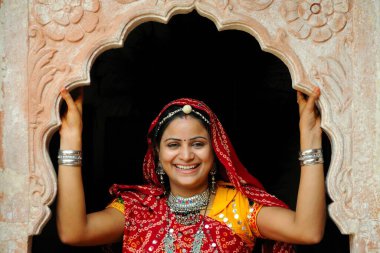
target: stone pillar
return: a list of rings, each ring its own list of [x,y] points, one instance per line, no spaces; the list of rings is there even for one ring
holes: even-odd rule
[[[28,76],[28,39],[29,25],[28,21],[29,17],[28,5],[24,2],[18,1],[0,1],[0,121],[0,239],[0,252],[28,252],[29,222],[30,199],[29,192],[29,188],[32,181],[30,177],[29,164],[29,124],[28,115],[29,111],[28,104],[28,84],[27,80]],[[38,205],[43,205],[42,201]]]

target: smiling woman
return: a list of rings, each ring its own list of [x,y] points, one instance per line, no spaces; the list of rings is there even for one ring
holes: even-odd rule
[[[61,193],[58,203],[58,222],[61,239],[70,244],[89,245],[114,242],[123,235],[123,252],[194,252],[252,252],[257,238],[264,238],[278,241],[267,252],[295,252],[290,242],[303,244],[316,243],[322,238],[325,219],[324,178],[322,164],[320,118],[315,112],[314,104],[319,95],[319,89],[315,88],[307,100],[298,92],[298,99],[300,114],[301,144],[303,153],[300,155],[302,171],[297,211],[290,211],[285,204],[265,191],[259,181],[251,175],[239,160],[230,141],[216,115],[202,101],[186,98],[175,100],[166,105],[152,123],[148,133],[148,147],[143,166],[146,185],[133,186],[123,185],[115,185],[110,189],[116,198],[105,210],[89,215],[85,218],[84,208],[73,202],[73,197],[65,197],[64,192],[74,188],[72,182],[77,180],[62,168],[61,177]],[[68,127],[64,123],[77,118],[81,110],[80,99],[77,107],[66,90],[61,93],[68,104],[68,114],[63,119],[63,130]],[[68,219],[73,207],[79,214],[74,222]],[[68,144],[65,140],[65,134],[61,135],[64,149]],[[78,123],[73,129],[74,135],[82,124]],[[80,192],[80,186],[76,185],[76,190]],[[216,178],[223,180],[217,183]],[[69,165],[78,167],[76,163]]]

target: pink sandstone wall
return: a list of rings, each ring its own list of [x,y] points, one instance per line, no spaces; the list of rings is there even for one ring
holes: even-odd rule
[[[0,30],[0,59],[1,63],[0,70],[0,121],[1,125],[0,162],[0,252],[27,252],[28,244],[29,202],[29,159],[27,158],[29,154],[28,147],[28,120],[27,71],[28,45],[28,5],[17,3],[13,1],[2,2],[0,8],[0,15],[1,19]]]
[[[96,56],[108,49],[122,45],[124,39],[133,28],[145,21],[167,22],[172,15],[189,12],[194,9],[214,22],[219,29],[238,29],[255,36],[264,50],[273,53],[284,61],[292,75],[293,87],[307,92],[313,83],[323,88],[320,102],[323,118],[323,128],[330,138],[332,146],[332,160],[326,184],[330,196],[334,201],[329,207],[329,213],[344,234],[350,234],[351,252],[380,252],[379,195],[380,190],[379,127],[380,118],[379,101],[380,70],[379,57],[379,19],[380,3],[376,0],[281,0],[102,0],[92,0],[73,2],[57,1],[51,4],[47,1],[30,0],[26,1],[0,1],[0,146],[0,252],[29,252],[29,237],[40,233],[50,214],[49,206],[56,194],[56,179],[46,147],[49,139],[59,126],[59,91],[63,86],[71,89],[89,83],[89,70]]]

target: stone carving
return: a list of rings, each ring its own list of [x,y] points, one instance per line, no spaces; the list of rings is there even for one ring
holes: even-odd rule
[[[39,202],[39,197],[43,194],[45,190],[45,186],[42,179],[38,176],[36,174],[32,174],[29,178],[30,181],[31,193],[32,198],[38,198],[33,202]],[[32,204],[33,206],[33,203]]]
[[[347,224],[347,219],[355,219],[356,214],[353,205],[353,193],[352,156],[352,150],[347,147],[351,147],[352,129],[352,116],[350,110],[352,103],[352,78],[351,74],[353,70],[352,60],[348,51],[350,50],[352,40],[352,36],[350,35],[337,45],[334,55],[325,56],[319,57],[317,63],[312,66],[310,78],[321,86],[324,94],[332,104],[331,108],[334,112],[335,123],[340,122],[340,129],[346,141],[345,149],[336,151],[335,159],[341,166],[340,170],[337,166],[332,166],[329,172],[328,183],[331,197],[336,201],[331,204],[330,210],[330,214],[339,225],[343,226]]]
[[[57,70],[56,66],[51,66],[50,63],[55,54],[56,54],[57,50],[44,48],[46,44],[45,38],[43,32],[37,27],[31,27],[30,30],[29,35],[31,39],[31,44],[29,58],[29,63],[31,67],[29,71],[29,75],[30,79],[29,83],[33,84],[34,88],[36,94],[41,94],[42,92],[47,83],[51,82]],[[32,128],[36,128],[38,124],[38,115],[43,112],[43,106],[41,103],[40,96],[32,96],[31,101],[31,110],[32,114],[31,116],[30,123]]]
[[[351,83],[347,79],[347,72],[344,67],[340,61],[332,57],[320,57],[318,65],[313,67],[311,72],[313,76],[313,79],[320,83],[324,90],[327,91],[327,95],[331,97],[331,101],[337,103],[338,112],[342,113],[350,106],[352,97],[351,88],[347,87]]]
[[[349,9],[349,5],[348,0],[285,0],[280,7],[280,13],[289,25],[289,33],[300,39],[306,39],[310,37],[314,42],[324,42],[330,39],[334,33],[338,33],[346,26],[347,20],[345,13],[347,13]]]
[[[30,152],[30,179],[29,192],[30,196],[29,223],[29,234],[38,234],[42,228],[46,223],[50,216],[50,210],[46,205],[51,202],[55,194],[54,178],[53,171],[48,170],[40,163],[42,150],[37,149],[41,145],[37,145],[43,140],[44,131],[40,127],[46,127],[44,114],[49,112],[45,109],[48,105],[46,102],[46,88],[51,87],[50,84],[57,80],[56,75],[59,71],[67,74],[70,70],[67,64],[63,64],[59,66],[53,62],[55,56],[58,52],[56,48],[47,47],[45,32],[40,27],[35,25],[30,27],[29,32],[30,41],[28,63],[28,69],[29,97],[30,97],[29,104],[30,117],[29,121],[30,125],[30,139],[34,145]]]
[[[33,173],[29,176],[30,186],[30,201],[29,218],[30,220],[29,225],[29,229],[28,227],[29,232],[38,233],[46,223],[50,217],[50,209],[45,206],[41,206],[42,202],[42,197],[45,191],[45,187],[46,185],[42,178]]]
[[[118,3],[123,4],[128,4],[136,1],[138,0],[116,0]]]
[[[53,2],[44,0],[37,0],[37,2],[34,6],[33,13],[36,20],[42,27],[44,34],[48,36],[51,40],[60,41],[66,39],[67,41],[74,42],[80,41],[84,37],[85,33],[90,33],[94,31],[98,23],[99,19],[97,13],[100,7],[99,0],[87,0],[83,1],[73,0],[57,0]]]
[[[46,44],[45,38],[43,32],[37,27],[31,27],[29,33],[31,40],[30,52],[29,57],[30,66],[34,66],[29,70],[30,83],[39,86],[40,81],[46,73],[51,72],[52,68],[48,66],[51,60],[56,52],[56,50],[52,49],[43,49]],[[32,128],[36,128],[38,124],[38,116],[43,110],[43,106],[40,102],[40,100],[33,96],[30,103],[32,115],[31,114],[30,123]],[[41,67],[45,69],[49,67],[50,71],[41,71]],[[43,78],[46,80],[49,80],[49,78]],[[44,83],[46,84],[45,80]]]
[[[258,11],[263,10],[267,8],[272,4],[273,0],[237,0],[239,6],[241,6],[247,10],[250,11]],[[233,9],[233,5],[231,2],[231,0],[213,0],[218,8],[225,10],[226,9],[231,10]],[[203,0],[198,0],[201,1]]]
[[[104,1],[101,7],[99,0],[33,0],[31,5],[29,37],[28,72],[30,139],[29,207],[29,235],[39,233],[49,216],[48,206],[55,194],[56,188],[53,169],[45,150],[47,138],[58,126],[59,117],[55,111],[59,89],[64,86],[73,87],[81,84],[86,77],[94,57],[109,48],[120,46],[129,31],[141,21],[168,21],[172,15],[188,12],[195,9],[215,22],[220,30],[231,29],[240,29],[254,35],[264,50],[276,54],[289,66],[295,87],[306,90],[312,83],[318,83],[323,89],[321,103],[329,114],[325,127],[332,133],[337,134],[332,138],[334,147],[338,154],[329,171],[329,189],[335,205],[334,213],[340,217],[334,218],[338,225],[351,225],[358,217],[352,202],[355,191],[353,178],[357,168],[352,166],[351,141],[352,124],[351,120],[352,102],[352,62],[350,56],[353,52],[347,52],[347,40],[339,45],[337,50],[332,49],[330,43],[314,44],[310,55],[324,55],[318,58],[314,57],[307,58],[306,63],[315,63],[312,67],[301,60],[300,54],[309,52],[298,52],[297,48],[304,42],[297,39],[319,42],[338,42],[350,26],[349,0],[286,0],[275,2],[271,0],[195,0],[188,1],[178,0],[154,0],[150,1],[124,0]],[[272,22],[265,22],[266,15],[260,15],[257,11],[264,10],[269,13],[268,17],[279,17],[277,9],[272,6],[279,6],[281,15],[289,25],[283,26],[284,21],[280,17]],[[72,47],[81,52],[73,56],[65,57]],[[110,9],[118,13],[111,16]],[[289,33],[297,38],[292,40]],[[119,4],[125,4],[122,9]],[[232,13],[232,4],[235,8]]]
[[[248,10],[252,11],[256,11],[263,10],[267,8],[272,4],[273,0],[238,0],[239,4]]]
[[[342,39],[340,43],[337,43],[336,48],[334,51],[334,55],[324,56],[317,57],[317,61],[313,66],[312,64],[310,79],[319,84],[325,92],[325,95],[330,97],[329,101],[335,104],[333,108],[337,114],[341,117],[351,105],[352,97],[352,86],[351,79],[352,81],[353,64],[349,52],[353,40],[352,31],[351,34]],[[345,129],[351,130],[352,122],[345,122]]]

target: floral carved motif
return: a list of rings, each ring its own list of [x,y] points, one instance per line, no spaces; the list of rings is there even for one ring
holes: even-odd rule
[[[57,41],[66,40],[72,42],[80,41],[84,37],[85,33],[90,33],[94,31],[98,23],[99,19],[97,13],[100,8],[99,0],[58,0],[54,1],[44,0],[38,0],[34,6],[33,13],[36,20],[42,27],[44,34],[53,40]]]
[[[289,33],[300,39],[306,39],[310,37],[314,42],[323,42],[328,40],[336,33],[340,32],[346,26],[347,20],[346,14],[349,9],[349,5],[348,0],[285,0],[280,7],[280,12],[282,16],[290,26],[289,29]]]

